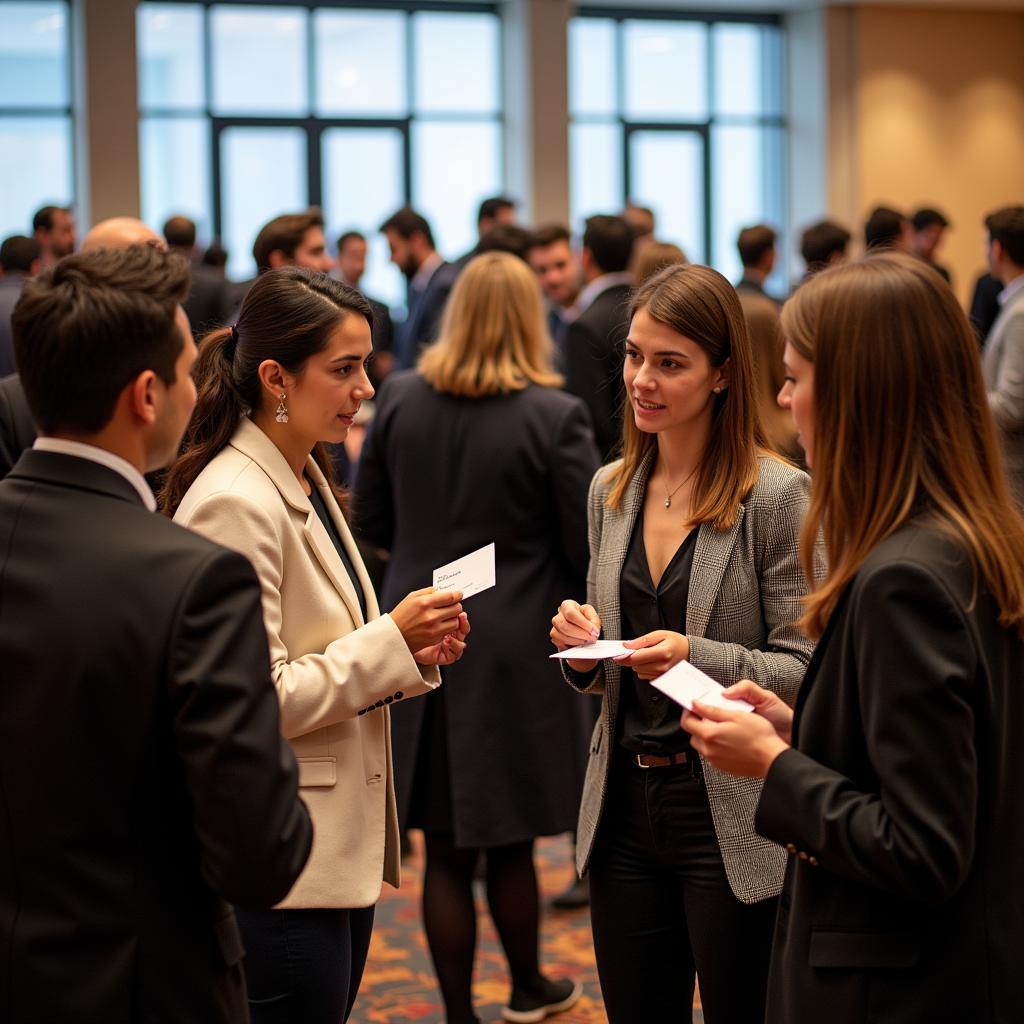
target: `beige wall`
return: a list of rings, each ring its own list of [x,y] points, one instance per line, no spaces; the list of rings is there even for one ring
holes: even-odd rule
[[[981,219],[986,212],[1001,205],[1024,202],[1024,14],[970,10],[935,11],[910,8],[869,7],[830,10],[828,31],[830,108],[829,129],[829,204],[834,214],[858,225],[872,206],[882,202],[906,209],[928,204],[946,211],[953,223],[939,258],[952,269],[957,293],[965,299],[983,262]]]

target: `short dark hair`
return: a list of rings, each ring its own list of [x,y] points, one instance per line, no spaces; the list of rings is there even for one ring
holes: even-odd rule
[[[495,218],[502,210],[510,209],[515,210],[517,203],[510,198],[504,196],[486,197],[479,205],[477,216],[477,221],[478,227],[482,220]]]
[[[70,207],[54,205],[46,205],[37,210],[33,217],[32,226],[34,232],[41,230],[49,231],[53,229],[54,214],[61,212],[71,215],[71,211]]]
[[[933,226],[937,225],[944,229],[950,227],[950,222],[943,213],[934,208],[923,207],[917,210],[911,218],[911,222],[915,231],[921,231]]]
[[[366,237],[362,232],[355,230],[348,230],[341,234],[337,240],[337,250],[340,253],[348,242],[356,240],[366,243]]]
[[[885,248],[890,248],[903,232],[907,219],[904,214],[892,208],[881,206],[875,208],[869,216],[865,224],[865,244],[868,249]]]
[[[98,250],[65,257],[56,266],[26,284],[12,318],[14,350],[30,412],[43,433],[95,434],[109,423],[122,390],[144,371],[153,370],[168,386],[176,381],[176,363],[184,343],[175,320],[176,310],[189,291],[190,268],[186,259],[147,244],[120,250]]]
[[[32,237],[21,235],[12,235],[4,240],[0,248],[0,268],[6,273],[30,273],[32,264],[40,258],[42,253],[42,248],[38,240]]]
[[[420,214],[410,207],[404,207],[397,211],[382,224],[379,230],[382,233],[393,232],[408,241],[414,234],[422,234],[431,248],[435,248],[434,236],[427,220]]]
[[[760,224],[741,229],[737,238],[737,247],[742,265],[748,267],[757,265],[768,251],[774,249],[777,239],[777,232],[769,226]]]
[[[827,266],[832,256],[837,253],[844,254],[851,239],[851,232],[833,221],[824,220],[808,226],[802,233],[800,240],[800,253],[809,271],[817,271]]]
[[[614,215],[595,215],[586,219],[582,242],[582,246],[590,252],[598,268],[605,273],[617,273],[627,270],[631,258],[634,241],[634,234],[629,224],[623,217]]]
[[[500,251],[510,253],[525,261],[534,236],[527,228],[514,224],[499,224],[483,235],[474,250],[474,255],[492,251]]]
[[[314,228],[324,229],[324,220],[319,208],[311,208],[305,212],[281,215],[268,222],[259,232],[253,246],[253,255],[259,274],[270,269],[269,258],[272,252],[281,251],[289,260],[301,244],[307,232]]]
[[[1024,266],[1024,206],[1017,205],[1000,208],[986,216],[984,223],[992,241],[997,241],[1002,245],[1010,259],[1019,266]]]
[[[550,224],[540,226],[533,231],[527,251],[536,248],[546,247],[559,242],[571,243],[571,234],[568,228],[561,224]]]
[[[219,239],[214,239],[202,254],[201,263],[205,266],[220,268],[226,266],[228,259],[228,252],[224,248]]]
[[[169,218],[164,224],[162,232],[168,245],[172,247],[178,247],[191,249],[196,243],[196,224],[186,216],[177,215]]]

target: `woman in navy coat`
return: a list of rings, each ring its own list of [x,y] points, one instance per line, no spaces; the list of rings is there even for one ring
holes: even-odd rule
[[[496,551],[497,586],[470,599],[476,656],[453,666],[436,698],[395,709],[392,728],[401,821],[425,831],[427,856],[423,917],[450,1024],[474,1020],[470,987],[476,931],[471,881],[480,850],[486,851],[488,901],[514,980],[506,1020],[538,1020],[576,1002],[578,985],[546,980],[537,967],[539,900],[531,847],[535,837],[574,829],[583,782],[589,726],[586,704],[564,686],[544,638],[550,609],[565,594],[583,586],[588,561],[586,493],[599,461],[587,410],[581,401],[558,390],[562,379],[552,371],[540,293],[527,265],[510,254],[491,252],[473,259],[455,285],[437,343],[425,352],[417,369],[388,378],[362,452],[354,503],[355,524],[366,541],[391,552],[383,596],[431,585],[432,570],[492,542]]]

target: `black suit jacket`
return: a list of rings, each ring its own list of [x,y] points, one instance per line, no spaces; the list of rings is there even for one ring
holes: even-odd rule
[[[974,599],[974,574],[961,548],[942,533],[912,523],[874,549],[832,616],[810,665],[796,704],[795,747],[776,758],[765,783],[756,817],[757,831],[787,846],[791,857],[777,922],[767,1013],[768,1024],[955,1024],[1009,1024],[1024,1021],[1024,990],[1019,975],[1024,953],[1024,818],[1020,806],[1024,777],[1024,644],[1016,634],[999,626],[996,605],[983,588]]]
[[[31,447],[37,436],[36,428],[18,375],[15,374],[0,380],[0,479],[6,476],[25,450]]]
[[[207,333],[224,325],[233,307],[232,286],[216,272],[202,264],[193,262],[189,295],[182,305],[189,319],[194,336],[201,339]]]
[[[567,391],[582,398],[590,410],[596,440],[604,461],[608,460],[621,438],[624,388],[622,378],[623,344],[629,329],[628,304],[632,289],[626,284],[613,286],[600,293],[583,313],[570,324],[565,336],[564,357],[565,387]]]
[[[239,935],[230,903],[268,908],[285,896],[309,855],[310,820],[297,795],[297,767],[282,737],[256,577],[247,560],[146,510],[130,482],[106,467],[71,456],[27,451],[0,486],[0,940],[0,1019],[9,1024],[124,1022],[238,1022],[248,1020]]]
[[[410,301],[410,313],[397,332],[395,351],[396,369],[405,369],[414,366],[422,349],[436,340],[445,306],[452,288],[461,268],[457,264],[442,263],[435,271],[417,302]]]

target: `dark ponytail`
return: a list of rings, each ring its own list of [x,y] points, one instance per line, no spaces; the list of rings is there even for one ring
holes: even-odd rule
[[[197,403],[184,438],[182,454],[170,468],[160,495],[161,511],[171,518],[191,485],[210,461],[229,443],[242,417],[257,409],[263,397],[258,368],[266,359],[275,360],[290,373],[299,373],[308,358],[326,348],[329,335],[348,314],[362,315],[373,328],[372,310],[361,293],[320,273],[289,266],[260,275],[245,297],[235,326],[218,329],[202,339],[193,375],[197,386]],[[334,484],[330,458],[323,444],[315,446],[312,455],[340,499],[341,495]]]

